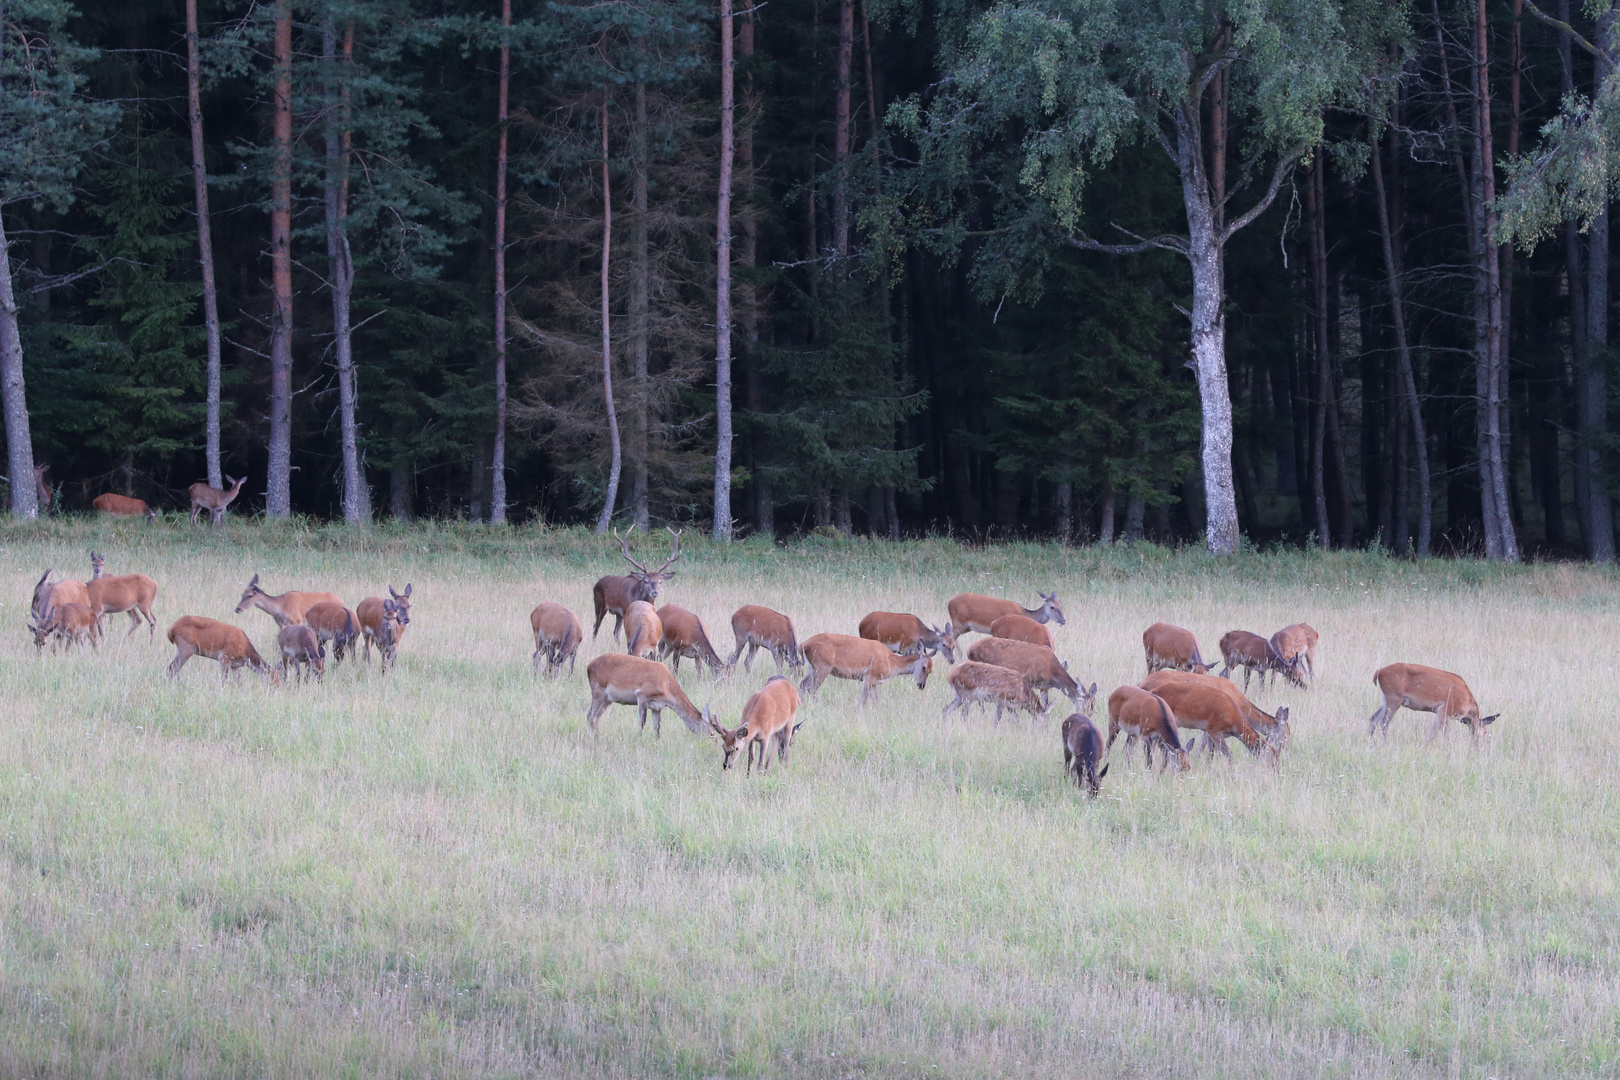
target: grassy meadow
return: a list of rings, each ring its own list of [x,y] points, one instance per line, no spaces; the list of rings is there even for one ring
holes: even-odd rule
[[[617,706],[589,733],[584,664],[613,641],[589,636],[591,582],[622,567],[615,545],[573,530],[376,529],[365,535],[231,522],[223,531],[71,520],[0,528],[0,1076],[548,1077],[1511,1077],[1620,1076],[1620,808],[1617,804],[1620,574],[1572,565],[1410,564],[1367,555],[1250,554],[1222,565],[1194,552],[807,541],[785,548],[754,541],[723,550],[690,538],[665,599],[698,611],[723,655],[730,655],[729,612],[750,601],[790,613],[802,639],[823,630],[851,633],[867,609],[913,610],[934,623],[958,590],[1020,598],[1055,587],[1068,617],[1058,652],[1102,693],[1142,677],[1141,629],[1160,618],[1195,630],[1208,657],[1223,631],[1309,621],[1322,633],[1317,686],[1253,692],[1262,707],[1291,706],[1293,740],[1275,773],[1241,751],[1174,778],[1114,759],[1099,800],[1088,801],[1062,773],[1058,710],[1046,722],[939,721],[949,694],[940,666],[925,692],[896,679],[863,711],[857,683],[831,680],[807,708],[788,768],[721,774],[719,745],[667,715],[661,740]],[[331,589],[350,602],[413,582],[412,622],[393,674],[344,663],[320,685],[272,686],[250,675],[221,688],[217,664],[197,658],[171,683],[164,629],[183,613],[241,625],[268,657],[275,637],[268,615],[232,612],[253,572],[268,591]],[[114,616],[99,654],[37,655],[24,625],[31,588],[46,566],[86,579],[91,546],[107,555],[107,573],[146,572],[159,581],[157,642]],[[1388,743],[1367,744],[1375,668],[1402,659],[1462,672],[1496,723],[1478,752],[1462,727],[1425,746],[1427,715],[1399,714]],[[575,676],[534,678],[527,613],[540,599],[568,603],[588,629]],[[731,722],[773,668],[766,658],[717,682],[682,664],[681,683]]]

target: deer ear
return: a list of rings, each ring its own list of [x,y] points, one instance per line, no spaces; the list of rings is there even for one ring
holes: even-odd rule
[[[1479,720],[1478,723],[1481,727],[1494,723],[1498,719],[1500,714],[1493,714]]]
[[[249,589],[259,587],[260,575],[256,572],[250,582]]]
[[[408,582],[406,589],[403,595],[407,598],[411,597],[412,591],[412,584]]]

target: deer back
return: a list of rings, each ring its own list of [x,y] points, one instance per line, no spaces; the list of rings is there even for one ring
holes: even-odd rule
[[[976,642],[968,652],[969,659],[1010,668],[1021,673],[1036,686],[1048,686],[1060,688],[1067,696],[1079,691],[1078,684],[1064,667],[1052,650],[1044,646],[1005,638],[989,637]]]
[[[747,636],[757,641],[783,646],[796,655],[802,651],[790,619],[784,614],[760,605],[745,605],[732,614],[731,623],[735,635],[740,638]]]
[[[565,606],[552,602],[542,602],[531,611],[531,627],[538,641],[542,640],[567,645],[582,639],[582,626],[576,616]]]
[[[1171,624],[1160,622],[1152,625],[1143,633],[1143,643],[1150,665],[1155,661],[1168,662],[1173,666],[1205,666],[1195,636],[1188,630]]]
[[[202,616],[183,616],[171,625],[167,635],[169,642],[178,645],[183,641],[200,654],[239,661],[247,660],[257,664],[263,663],[245,632],[230,624]]]
[[[946,679],[959,695],[978,693],[992,695],[1008,702],[1026,704],[1038,710],[1038,700],[1028,680],[1018,671],[997,665],[973,660],[965,660],[953,666]]]
[[[112,493],[104,493],[92,501],[92,506],[100,512],[110,516],[155,518],[155,511],[143,500]]]
[[[750,696],[743,709],[742,725],[751,737],[766,738],[793,723],[800,704],[800,696],[792,682],[780,676],[772,676],[765,686]]]
[[[865,639],[877,641],[899,653],[911,653],[926,647],[924,638],[930,631],[924,622],[915,615],[907,613],[873,611],[862,617],[858,627],[858,636]]]
[[[662,624],[654,608],[647,601],[635,601],[624,613],[627,641],[627,653],[634,656],[649,656],[653,654],[662,638]]]
[[[1050,630],[1043,624],[1021,613],[1000,616],[991,624],[990,633],[993,637],[1026,642],[1043,646],[1049,649],[1055,649],[1055,639]]]
[[[1379,669],[1373,679],[1388,700],[1418,711],[1436,712],[1443,708],[1452,719],[1480,720],[1478,704],[1470,688],[1459,675],[1439,669],[1418,664],[1396,663]]]
[[[157,587],[155,580],[145,574],[130,574],[96,578],[85,585],[90,607],[103,614],[114,614],[137,608],[149,608],[156,597]]]

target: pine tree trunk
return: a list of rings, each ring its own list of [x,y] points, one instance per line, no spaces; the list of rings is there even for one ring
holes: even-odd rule
[[[1590,497],[1593,484],[1595,456],[1587,453],[1588,438],[1582,400],[1584,395],[1589,319],[1585,302],[1587,283],[1582,263],[1581,236],[1578,221],[1572,216],[1564,221],[1566,278],[1570,295],[1571,348],[1574,376],[1571,396],[1576,438],[1573,454],[1573,500],[1578,528],[1588,555],[1592,554],[1593,535]],[[1574,72],[1570,34],[1560,31],[1556,37],[1561,69],[1561,90],[1564,101],[1569,102],[1575,93]],[[1570,0],[1558,0],[1555,10],[1556,18],[1567,25],[1570,18]]]
[[[1054,494],[1056,526],[1056,538],[1059,544],[1067,545],[1071,542],[1073,534],[1072,511],[1073,496],[1071,482],[1064,480],[1056,484]]]
[[[600,113],[602,168],[603,235],[600,268],[600,306],[602,369],[606,414],[610,444],[610,473],[604,504],[596,525],[596,534],[607,533],[616,507],[622,464],[620,432],[615,405],[612,380],[610,304],[610,271],[612,211],[609,145],[609,89],[604,85]]]
[[[1123,540],[1128,543],[1140,542],[1144,539],[1146,506],[1145,498],[1140,492],[1132,491],[1127,498],[1126,516]]]
[[[10,264],[10,249],[3,221],[0,219],[0,405],[3,409],[6,429],[12,515],[17,517],[36,518],[40,509],[34,468],[28,408],[26,397],[18,312]]]
[[[633,389],[633,427],[630,447],[633,517],[636,524],[646,531],[649,523],[649,477],[648,468],[650,412],[649,361],[649,315],[651,267],[648,218],[649,204],[647,169],[647,107],[645,83],[639,82],[634,87],[634,117],[631,140],[632,192],[632,226],[629,310],[629,349],[631,356]]]
[[[848,182],[851,139],[851,80],[853,45],[853,0],[840,0],[839,33],[836,56],[837,74],[834,143],[834,186],[832,214],[833,244],[839,263],[840,278],[846,273],[843,262],[849,255],[850,225]]]
[[[1114,544],[1116,530],[1115,523],[1116,495],[1111,483],[1105,487],[1102,495],[1101,514],[1099,529],[1099,543],[1106,545]]]
[[[732,328],[731,301],[731,205],[734,156],[735,70],[733,43],[734,19],[731,0],[720,0],[721,78],[719,173],[717,206],[716,387],[717,444],[714,476],[713,539],[728,542],[733,534],[731,503],[733,432],[731,392]]]
[[[213,257],[200,98],[200,66],[197,0],[186,0],[187,44],[188,106],[199,253],[202,280],[206,345],[206,389],[205,452],[208,485],[223,489],[220,438],[221,412],[221,335]]]
[[[884,499],[889,540],[896,541],[900,540],[900,526],[897,507],[895,487],[891,485],[884,488]]]
[[[1607,387],[1606,368],[1608,348],[1610,215],[1606,210],[1593,219],[1588,228],[1587,283],[1584,296],[1587,318],[1584,354],[1576,385],[1577,413],[1577,476],[1585,474],[1587,511],[1586,543],[1588,556],[1594,561],[1609,562],[1615,558],[1614,522],[1610,497],[1603,483],[1602,441],[1607,437]],[[1613,67],[1618,45],[1613,8],[1599,19],[1597,44],[1602,53],[1594,62],[1594,93],[1599,89]]]
[[[1326,488],[1327,402],[1332,390],[1327,325],[1327,296],[1325,254],[1323,250],[1323,231],[1319,228],[1322,214],[1319,180],[1321,157],[1319,153],[1312,166],[1306,189],[1306,210],[1309,220],[1310,275],[1314,316],[1315,383],[1312,398],[1311,436],[1312,442],[1311,463],[1317,543],[1325,551],[1333,546]]]
[[[506,36],[511,26],[511,0],[502,0],[502,41],[500,50],[498,96],[498,138],[495,207],[494,271],[495,275],[495,427],[492,464],[491,524],[504,524],[507,520],[506,443],[507,412],[506,254],[506,227],[509,126],[510,43]]]
[[[744,280],[737,288],[740,300],[738,313],[745,343],[746,384],[747,406],[755,418],[750,438],[754,527],[757,533],[774,537],[774,502],[770,484],[760,473],[761,450],[757,419],[764,407],[759,349],[760,325],[758,295],[750,273],[757,263],[758,226],[754,214],[748,211],[754,197],[754,128],[751,122],[743,127],[738,138],[738,154],[745,211],[742,222],[742,242],[738,262],[745,269]],[[750,8],[738,29],[737,52],[746,63],[755,53],[757,7]],[[755,101],[753,77],[749,75],[745,84],[745,101]],[[751,116],[754,110],[749,106],[744,113]]]
[[[334,344],[338,373],[340,410],[341,463],[343,480],[342,507],[345,523],[356,526],[368,523],[371,515],[367,488],[359,457],[356,413],[357,393],[352,347],[351,302],[354,273],[351,248],[347,233],[349,141],[348,118],[349,91],[346,74],[352,59],[353,37],[352,23],[346,32],[341,60],[345,74],[341,76],[332,70],[339,62],[335,29],[329,24],[323,28],[323,57],[329,70],[326,91],[327,115],[325,137],[326,168],[325,189],[326,238],[332,291]]]
[[[284,519],[290,516],[291,384],[292,353],[291,188],[292,128],[292,0],[276,0],[274,20],[274,83],[271,197],[272,310],[270,351],[271,377],[266,509],[267,517]]]

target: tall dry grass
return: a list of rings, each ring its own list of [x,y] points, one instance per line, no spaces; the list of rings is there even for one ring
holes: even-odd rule
[[[576,533],[380,528],[358,540],[328,530],[233,525],[221,533],[72,522],[0,528],[0,928],[0,1074],[51,1076],[1612,1076],[1620,1072],[1615,788],[1616,574],[1582,567],[1396,563],[1369,556],[1252,554],[1226,564],[1149,547],[1115,551],[821,543],[717,549],[692,539],[665,596],[702,614],[723,656],[731,652],[727,615],[744,601],[788,611],[801,633],[849,631],[868,609],[912,610],[935,622],[960,589],[1025,598],[1055,586],[1069,615],[1058,651],[1102,690],[1142,677],[1140,630],[1159,618],[1193,628],[1209,655],[1225,629],[1271,630],[1303,618],[1322,631],[1321,678],[1311,691],[1255,691],[1262,706],[1290,705],[1295,739],[1274,774],[1242,754],[1173,779],[1115,762],[1095,803],[1062,776],[1058,723],[940,722],[949,693],[938,670],[925,693],[897,679],[864,711],[854,683],[831,681],[808,707],[789,768],[721,775],[719,746],[671,721],[658,741],[619,706],[589,735],[583,664],[611,641],[586,642],[575,678],[532,678],[527,613],[542,598],[568,603],[589,626],[591,581],[617,563],[616,547]],[[345,663],[319,686],[273,687],[251,677],[221,689],[214,664],[196,659],[170,684],[162,629],[181,614],[206,614],[242,625],[268,655],[275,628],[261,612],[231,613],[254,571],[267,589],[330,588],[351,602],[411,580],[416,604],[396,675]],[[31,587],[45,565],[87,574],[91,545],[108,555],[108,572],[145,571],[159,580],[159,644],[115,634],[98,654],[37,657],[22,624]],[[1401,659],[1463,672],[1496,723],[1487,750],[1472,751],[1465,729],[1425,746],[1422,719],[1403,712],[1388,744],[1366,744],[1374,668]],[[732,720],[772,667],[718,681],[681,669],[688,692]]]

